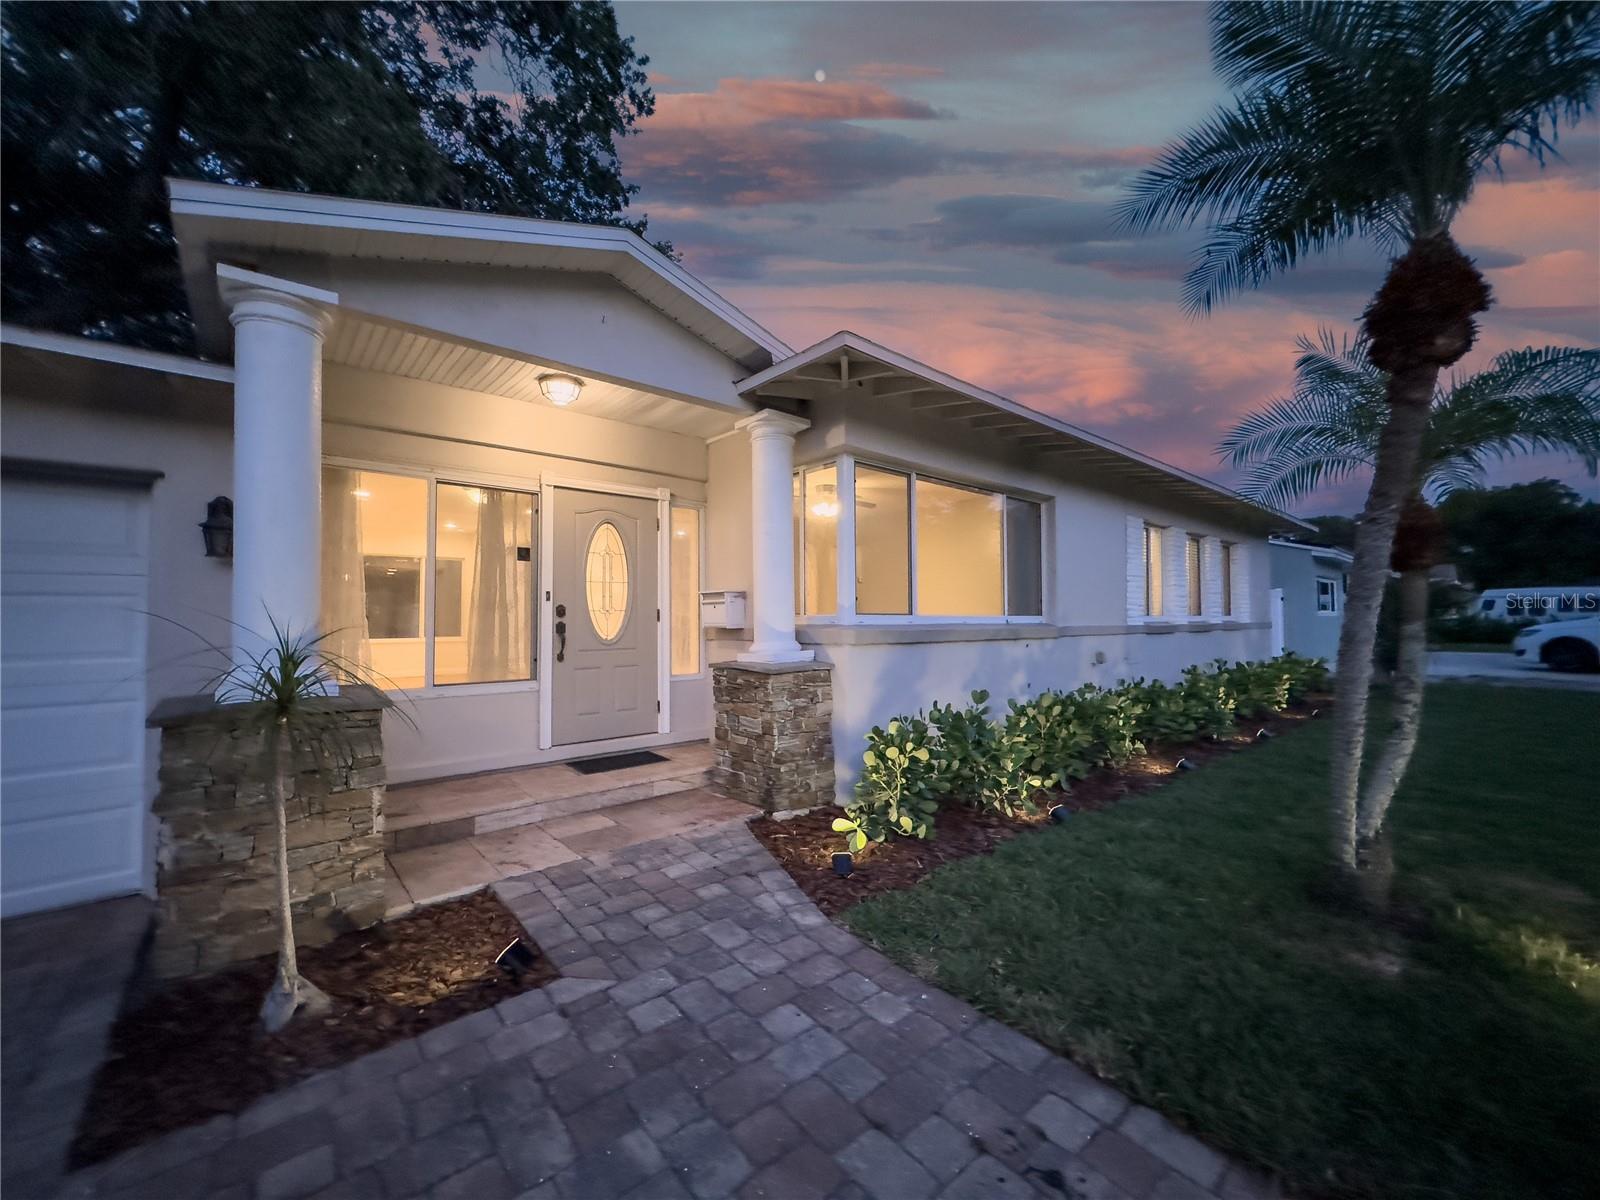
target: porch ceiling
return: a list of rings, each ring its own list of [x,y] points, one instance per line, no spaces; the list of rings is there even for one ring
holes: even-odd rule
[[[538,383],[539,375],[551,372],[572,373],[567,369],[507,355],[494,349],[449,339],[343,312],[334,323],[323,348],[326,362],[546,405]],[[581,376],[586,386],[568,411],[709,439],[730,430],[742,414],[714,409],[603,380]]]
[[[1217,484],[1024,405],[951,376],[848,331],[842,331],[740,382],[740,394],[758,402],[785,399],[809,401],[847,393],[851,401],[899,404],[913,419],[933,421],[999,442],[1004,448],[1024,452],[1035,465],[1060,471],[1082,466],[1151,490],[1156,497],[1201,507],[1270,531],[1311,529],[1297,518],[1253,503]]]

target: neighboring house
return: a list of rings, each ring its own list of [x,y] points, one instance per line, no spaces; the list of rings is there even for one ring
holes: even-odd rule
[[[203,361],[7,327],[4,333],[4,911],[20,911],[149,887],[155,769],[144,714],[160,698],[196,692],[219,664],[197,657],[198,634],[239,654],[259,644],[268,622],[333,630],[331,645],[405,693],[410,720],[385,726],[388,779],[415,781],[711,737],[717,719],[712,664],[733,681],[831,669],[833,753],[823,791],[849,788],[866,728],[897,713],[986,688],[997,698],[1140,675],[1172,677],[1187,663],[1268,655],[1268,534],[1305,527],[1196,477],[844,332],[797,353],[629,231],[189,182],[171,183],[171,210]],[[765,723],[723,700],[724,742],[752,743],[778,768],[755,801],[790,806],[782,763],[803,714],[776,703]],[[232,559],[206,556],[200,525],[215,497],[232,498]]]
[[[1304,656],[1326,659],[1331,666],[1336,660],[1352,555],[1341,549],[1274,538],[1270,542],[1270,571],[1273,596],[1273,645],[1275,652],[1290,651]]]

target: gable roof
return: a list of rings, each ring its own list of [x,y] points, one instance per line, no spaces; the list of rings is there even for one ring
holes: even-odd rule
[[[968,428],[1006,439],[1048,465],[1089,465],[1137,483],[1171,499],[1195,503],[1274,530],[1314,528],[1297,518],[1251,501],[1214,482],[1141,453],[1112,440],[952,376],[849,331],[841,331],[738,382],[739,391],[750,399],[813,399],[823,388],[836,393],[841,387],[860,387],[860,399],[903,399],[918,417],[965,422]]]
[[[1348,566],[1353,564],[1354,557],[1351,552],[1337,547],[1321,544],[1297,541],[1276,537],[1269,539],[1274,548],[1302,550],[1311,554],[1313,558],[1323,561]]]
[[[232,347],[226,314],[217,295],[214,270],[220,258],[256,252],[279,252],[521,268],[590,271],[604,274],[750,371],[793,353],[788,345],[628,229],[173,179],[168,181],[173,226],[201,352],[222,359]]]

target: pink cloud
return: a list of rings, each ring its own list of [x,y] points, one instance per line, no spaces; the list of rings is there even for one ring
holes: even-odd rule
[[[656,112],[643,126],[648,131],[739,129],[775,121],[830,122],[857,120],[931,120],[941,115],[927,103],[899,95],[879,85],[866,82],[815,83],[790,80],[729,78],[721,80],[714,91],[658,94]]]

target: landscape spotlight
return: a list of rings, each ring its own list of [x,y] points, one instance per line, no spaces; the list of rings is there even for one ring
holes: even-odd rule
[[[1049,812],[1049,819],[1056,824],[1062,824],[1070,817],[1071,811],[1064,805],[1057,805],[1052,807]]]
[[[1185,757],[1181,757],[1174,765],[1174,771],[1192,771],[1198,769],[1199,764]]]
[[[853,856],[849,851],[833,853],[832,858],[832,864],[835,874],[842,878],[850,876],[853,871]]]
[[[539,953],[520,937],[515,939],[504,948],[495,959],[495,964],[508,974],[514,976],[519,976],[533,966],[537,959]]]

